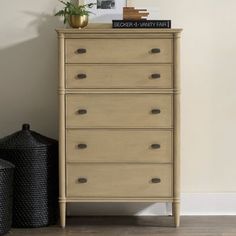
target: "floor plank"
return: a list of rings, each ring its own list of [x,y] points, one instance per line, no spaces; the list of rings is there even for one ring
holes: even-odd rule
[[[236,236],[236,216],[185,216],[181,218],[181,227],[177,228],[173,227],[173,221],[172,217],[83,217],[69,218],[67,221],[67,227],[63,230],[58,226],[53,226],[45,228],[31,229],[13,229],[5,236],[79,236],[155,236],[227,236]]]

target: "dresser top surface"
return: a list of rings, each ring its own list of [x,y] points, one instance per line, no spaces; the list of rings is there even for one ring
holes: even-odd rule
[[[131,28],[133,29],[122,29],[112,28],[112,25],[107,23],[108,24],[104,24],[94,23],[92,24],[90,24],[86,27],[82,29],[67,28],[63,28],[57,29],[55,30],[60,34],[78,34],[76,33],[83,34],[90,34],[94,33],[99,34],[104,34],[108,33],[117,34],[127,33],[132,34],[139,33],[137,34],[144,33],[142,34],[158,33],[162,33],[172,34],[179,33],[183,30],[181,29],[137,29]]]

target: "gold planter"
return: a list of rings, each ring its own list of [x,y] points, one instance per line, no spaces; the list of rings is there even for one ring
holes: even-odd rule
[[[79,29],[83,28],[88,25],[88,17],[87,15],[81,16],[77,15],[73,15],[69,17],[69,23],[71,27],[76,28],[81,28]]]

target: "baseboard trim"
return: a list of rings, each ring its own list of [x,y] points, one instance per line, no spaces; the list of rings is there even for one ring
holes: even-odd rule
[[[73,216],[84,215],[127,215],[145,216],[166,215],[171,215],[171,204],[167,203],[154,203],[156,204],[148,203],[75,203],[71,204],[71,202],[68,206],[67,214]],[[181,215],[236,215],[236,193],[181,193]]]
[[[184,215],[236,215],[236,193],[183,193],[181,199],[182,204],[181,209],[181,214]]]

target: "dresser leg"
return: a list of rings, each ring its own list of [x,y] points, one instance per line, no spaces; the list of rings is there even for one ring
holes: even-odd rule
[[[174,221],[175,227],[179,227],[180,225],[180,203],[176,202],[175,201],[172,205],[172,214],[174,218]]]
[[[64,202],[60,202],[60,224],[62,228],[65,228],[66,224],[66,203]]]

